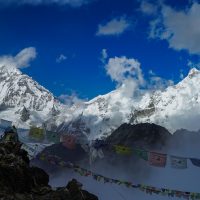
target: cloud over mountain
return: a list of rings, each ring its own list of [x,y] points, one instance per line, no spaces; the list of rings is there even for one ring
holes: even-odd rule
[[[122,57],[118,57],[110,58],[105,66],[106,71],[107,75],[109,75],[111,79],[117,83],[117,87],[120,87],[125,95],[131,97],[134,93],[134,91],[142,85],[143,85],[145,81],[144,80],[141,68],[140,67],[140,63],[136,60],[132,58],[127,58],[124,56]]]
[[[22,50],[15,56],[10,55],[6,55],[0,56],[0,65],[3,66],[5,65],[14,67],[19,68],[24,68],[29,67],[30,62],[36,58],[37,54],[36,49],[33,47],[29,47],[27,48],[26,48]]]

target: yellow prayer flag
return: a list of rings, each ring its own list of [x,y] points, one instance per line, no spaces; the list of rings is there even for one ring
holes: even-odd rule
[[[132,152],[131,148],[120,145],[114,145],[115,150],[117,154],[128,155],[130,155]]]

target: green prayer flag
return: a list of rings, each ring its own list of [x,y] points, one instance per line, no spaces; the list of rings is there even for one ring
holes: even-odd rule
[[[58,143],[60,142],[60,137],[58,133],[50,131],[46,131],[46,138],[49,142]]]
[[[134,149],[134,153],[141,158],[147,161],[148,161],[148,152],[146,150],[140,149]]]

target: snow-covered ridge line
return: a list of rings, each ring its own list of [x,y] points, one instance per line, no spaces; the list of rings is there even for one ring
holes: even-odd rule
[[[190,130],[199,130],[200,112],[200,71],[194,68],[190,70],[188,76],[176,85],[167,87],[164,91],[158,90],[154,92],[145,92],[138,98],[132,97],[127,97],[123,93],[122,87],[104,95],[100,95],[89,101],[79,104],[75,104],[70,107],[62,104],[53,96],[54,95],[27,75],[23,75],[18,69],[5,66],[0,66],[0,118],[9,120],[14,122],[18,127],[27,128],[32,125],[42,126],[45,123],[48,129],[56,131],[83,135],[91,139],[99,137],[107,137],[114,130],[124,123],[130,123],[134,124],[146,122],[158,124],[167,128],[172,132],[178,129],[183,128]]]
[[[188,76],[177,84],[169,87],[162,91],[158,90],[154,92],[146,92],[138,98],[129,98],[123,95],[121,88],[119,88],[107,94],[98,96],[86,103],[80,112],[75,108],[77,117],[73,116],[73,120],[66,120],[62,125],[62,130],[70,132],[83,132],[91,139],[98,137],[106,137],[111,134],[111,132],[117,128],[123,123],[130,123],[134,124],[147,122],[151,123],[155,123],[165,127],[173,133],[176,130],[182,128],[195,131],[200,129],[199,120],[200,122],[200,90],[199,86],[200,82],[200,71],[194,68],[189,71]]]

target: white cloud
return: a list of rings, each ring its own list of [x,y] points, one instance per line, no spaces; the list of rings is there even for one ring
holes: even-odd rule
[[[61,54],[60,54],[58,58],[56,60],[57,63],[60,63],[67,59],[67,57],[65,55]]]
[[[152,4],[148,2],[143,0],[140,5],[140,11],[145,14],[149,15],[156,14],[157,10],[158,7],[154,4]]]
[[[84,5],[82,4],[86,4],[94,0],[19,0],[21,1],[17,0],[0,0],[1,5],[2,4],[11,5],[9,4],[24,5],[22,4],[37,5],[43,4],[47,5],[50,4],[65,5],[69,5],[73,7],[78,7]]]
[[[123,56],[124,57],[120,57],[110,58],[107,65],[105,66],[107,73],[111,78],[112,80],[117,82],[117,83],[121,84],[128,78],[133,77],[138,80],[139,83],[142,84],[144,80],[143,77],[142,71],[140,67],[140,63],[136,60],[132,58],[130,59]]]
[[[188,50],[190,54],[200,54],[200,4],[196,3],[193,3],[191,7],[184,11],[179,11],[175,10],[168,6],[164,5],[162,7],[161,16],[158,17],[158,18],[151,22],[150,27],[151,27],[150,36],[152,38],[159,38],[162,40],[167,40],[169,43],[169,47],[174,49],[177,50],[184,50],[182,49]]]
[[[101,59],[100,59],[102,63],[105,63],[108,57],[107,49],[102,49],[101,54]]]
[[[64,94],[63,94],[58,97],[61,102],[70,107],[73,105],[79,106],[83,106],[85,101],[87,100],[85,99],[80,99],[76,93],[75,92],[70,95]]]
[[[158,90],[162,90],[174,84],[173,80],[168,80],[158,76],[151,69],[149,72],[149,77],[145,79],[141,68],[141,64],[135,59],[131,58],[126,58],[124,55],[123,57],[119,57],[109,58],[108,62],[105,66],[106,71],[110,78],[117,83],[117,89],[121,92],[122,96],[127,97],[138,97],[146,92]]]
[[[105,24],[99,24],[98,26],[98,30],[96,34],[96,35],[100,36],[103,35],[119,35],[123,33],[131,26],[131,22],[129,22],[125,17],[121,17],[119,18],[115,18]]]
[[[24,68],[29,67],[31,61],[35,59],[37,54],[36,49],[33,47],[28,47],[30,48],[26,48],[22,50],[15,56],[10,55],[6,55],[0,56],[0,64],[1,66],[5,65],[18,68]]]
[[[117,87],[128,97],[132,97],[137,89],[145,83],[143,76],[142,71],[140,67],[140,63],[136,60],[132,58],[131,59],[127,58],[124,56],[125,57],[120,57],[110,58],[105,66],[106,71],[110,78],[117,83]]]
[[[150,27],[149,38],[154,38],[152,39],[156,38],[160,38],[163,33],[163,28],[162,23],[160,18],[158,18],[156,19],[151,21],[150,23]]]
[[[147,83],[148,81],[147,88],[150,90],[162,90],[168,87],[169,86],[174,85],[174,81],[172,80],[168,80],[159,76],[154,72],[151,70],[149,70],[149,77]]]
[[[148,87],[149,89],[158,90],[162,90],[168,87],[169,86],[170,86],[174,85],[174,81],[172,80],[168,80],[155,75],[150,78],[150,83],[149,81]]]

